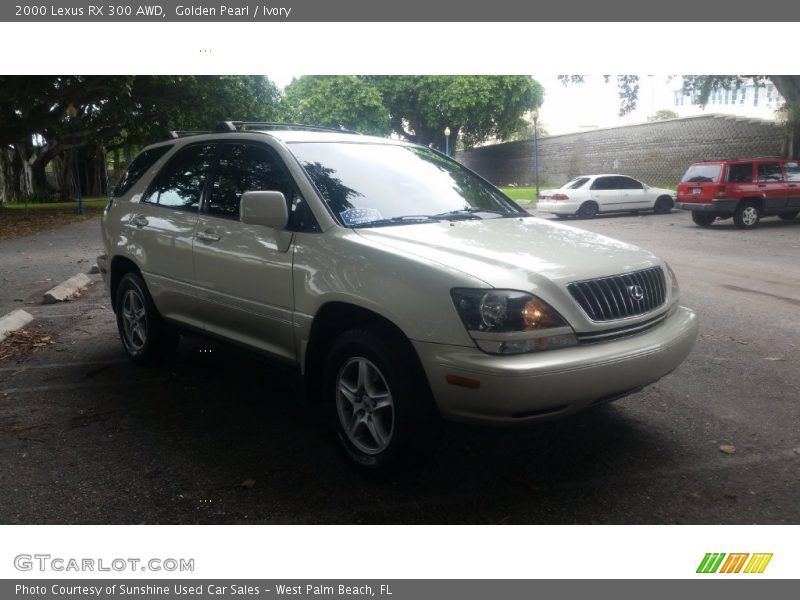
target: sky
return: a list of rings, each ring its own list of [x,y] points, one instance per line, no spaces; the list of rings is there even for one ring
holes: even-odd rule
[[[674,109],[672,92],[681,86],[682,79],[678,76],[671,79],[666,75],[641,75],[638,108],[624,117],[619,116],[620,101],[614,75],[607,84],[601,75],[587,76],[583,84],[563,85],[556,75],[533,75],[534,79],[544,86],[545,90],[544,102],[539,111],[539,121],[550,135],[555,135],[598,128],[645,122],[648,116],[662,109]]]

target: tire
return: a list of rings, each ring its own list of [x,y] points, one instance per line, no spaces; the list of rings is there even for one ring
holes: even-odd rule
[[[800,214],[800,210],[795,212],[781,213],[778,215],[780,219],[790,221],[788,220],[793,220]]]
[[[712,213],[708,213],[693,211],[692,214],[692,219],[695,224],[702,227],[710,227],[715,220],[716,219],[716,215]]]
[[[390,343],[391,337],[366,330],[351,330],[342,334],[334,343],[325,361],[323,380],[325,402],[332,410],[338,442],[348,459],[361,470],[376,473],[401,464],[413,456],[422,457],[438,437],[439,419],[425,376],[413,351],[398,342]]]
[[[179,340],[177,332],[164,322],[156,308],[141,276],[133,272],[125,274],[118,285],[116,295],[116,316],[118,329],[124,350],[133,362],[142,365],[151,365],[162,361],[173,353]]]
[[[734,223],[737,228],[744,229],[754,229],[758,224],[761,217],[761,211],[757,204],[751,201],[739,202],[733,215]]]
[[[596,218],[599,210],[597,203],[593,201],[587,201],[582,204],[579,208],[576,214],[579,218],[586,219]]]
[[[674,203],[672,199],[666,196],[660,196],[656,201],[654,205],[654,214],[666,214],[670,213],[674,205]]]

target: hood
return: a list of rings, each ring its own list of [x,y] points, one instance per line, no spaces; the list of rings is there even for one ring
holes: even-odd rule
[[[569,282],[638,270],[661,264],[654,255],[635,246],[566,225],[547,221],[534,217],[476,220],[446,221],[375,228],[361,228],[353,230],[374,244],[380,244],[437,262],[475,277],[493,287],[532,291],[542,286],[549,287],[550,282],[564,285]]]

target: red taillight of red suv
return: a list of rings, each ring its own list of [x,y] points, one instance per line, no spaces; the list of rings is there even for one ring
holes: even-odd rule
[[[714,190],[713,193],[713,197],[716,198],[724,198],[725,196],[726,190],[726,186],[724,185],[717,185]]]

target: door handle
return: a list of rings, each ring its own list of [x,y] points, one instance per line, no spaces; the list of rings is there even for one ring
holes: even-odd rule
[[[767,187],[766,184],[758,184],[758,187],[761,188],[765,188]]]
[[[138,228],[144,227],[148,225],[148,220],[144,215],[138,215],[132,218],[131,223]]]
[[[221,240],[220,236],[210,231],[201,231],[196,234],[196,238],[202,241],[207,242],[215,242]]]
[[[797,187],[797,184],[788,184],[788,187],[793,188]]]

